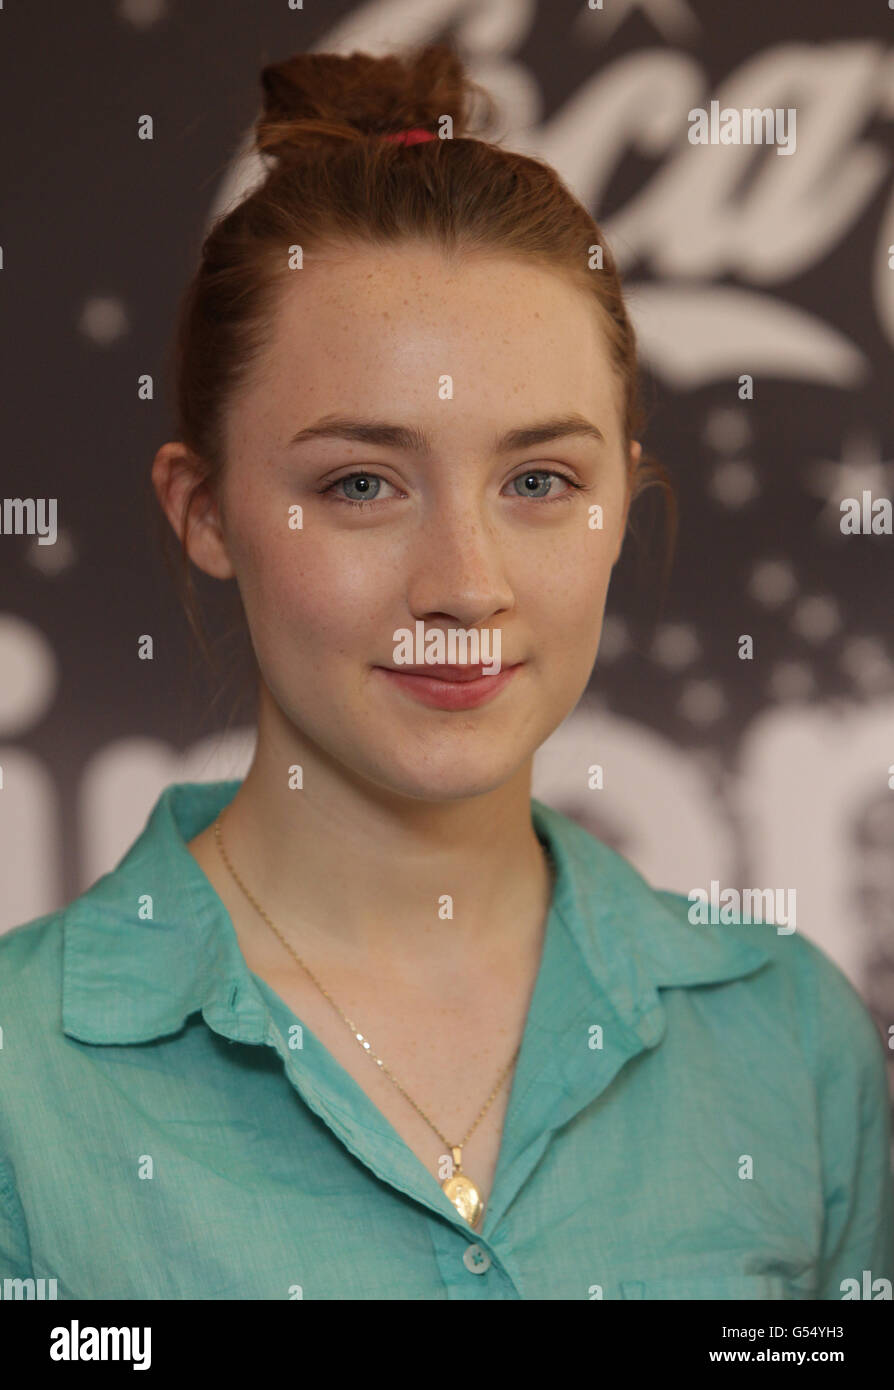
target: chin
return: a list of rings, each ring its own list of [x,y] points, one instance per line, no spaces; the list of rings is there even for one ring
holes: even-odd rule
[[[516,757],[504,767],[490,766],[482,769],[481,760],[469,759],[476,765],[464,767],[454,756],[440,766],[437,761],[427,760],[423,766],[402,768],[394,762],[381,769],[376,780],[396,795],[434,803],[466,799],[484,795],[502,786],[516,774],[519,764]]]

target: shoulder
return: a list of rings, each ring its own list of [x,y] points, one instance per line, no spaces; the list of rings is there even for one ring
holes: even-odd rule
[[[781,931],[772,923],[753,923],[748,925],[700,927],[699,931],[735,931],[740,938],[756,946],[767,958],[764,965],[729,984],[746,994],[759,1026],[777,1038],[783,1028],[796,1043],[822,1089],[838,1077],[848,1074],[868,1096],[887,1095],[886,1065],[888,1057],[879,1027],[853,983],[826,951],[799,930]],[[684,895],[662,890],[654,891],[683,927],[689,923],[690,900]]]
[[[783,922],[751,920],[709,922],[691,915],[694,904],[686,894],[654,887],[625,855],[615,850],[567,816],[535,798],[532,803],[536,828],[547,833],[564,869],[564,891],[556,894],[556,902],[568,921],[579,922],[585,946],[592,938],[597,944],[599,966],[606,962],[625,973],[617,943],[641,960],[650,978],[660,987],[699,995],[690,999],[717,1038],[738,1040],[751,1057],[772,1066],[774,1057],[795,1066],[803,1062],[816,1078],[829,1076],[842,1066],[865,1073],[876,1093],[885,1076],[887,1052],[878,1027],[855,987],[835,961],[799,925],[792,930]]]

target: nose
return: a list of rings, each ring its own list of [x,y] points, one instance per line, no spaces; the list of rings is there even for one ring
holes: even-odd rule
[[[455,501],[441,506],[421,524],[408,558],[407,602],[414,619],[447,620],[468,630],[513,607],[515,600],[507,569],[505,544],[478,503]]]

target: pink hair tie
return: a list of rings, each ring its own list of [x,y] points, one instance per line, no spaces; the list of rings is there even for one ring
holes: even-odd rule
[[[382,138],[386,141],[410,145],[438,138],[432,132],[420,127],[417,127],[398,132],[385,134]]]

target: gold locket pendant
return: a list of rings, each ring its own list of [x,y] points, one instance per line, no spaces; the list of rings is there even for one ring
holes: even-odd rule
[[[452,1152],[454,1167],[453,1175],[441,1183],[442,1188],[461,1216],[474,1230],[480,1219],[483,1207],[481,1196],[474,1182],[461,1171],[461,1147],[453,1147]]]

